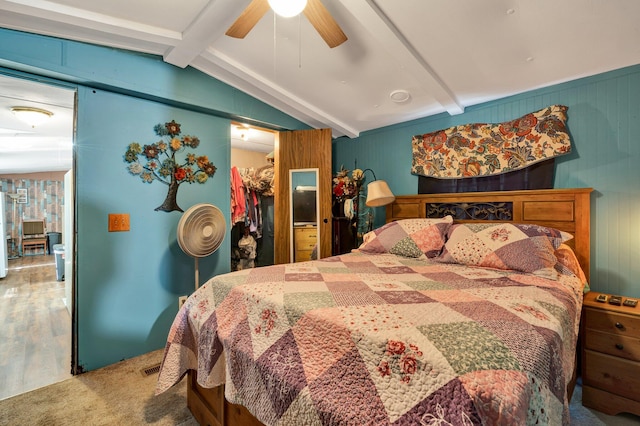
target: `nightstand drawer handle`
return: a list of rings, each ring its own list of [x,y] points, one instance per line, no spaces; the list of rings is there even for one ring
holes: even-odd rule
[[[621,322],[616,322],[615,325],[615,327],[619,329],[623,329],[624,328],[623,324],[619,323]]]
[[[624,348],[623,344],[619,343],[616,343],[615,345],[616,349],[621,350],[625,349]]]

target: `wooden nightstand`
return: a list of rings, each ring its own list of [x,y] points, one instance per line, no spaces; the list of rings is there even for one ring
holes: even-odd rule
[[[294,255],[295,257],[294,262],[300,262],[312,260],[312,253],[317,244],[317,227],[313,226],[301,226],[299,227],[294,227]]]
[[[582,316],[582,380],[583,384],[582,397],[583,405],[610,415],[626,412],[640,415],[640,305],[633,307],[613,305],[607,302],[603,303],[596,300],[600,293],[590,292],[585,295]],[[628,299],[622,296],[622,301]]]

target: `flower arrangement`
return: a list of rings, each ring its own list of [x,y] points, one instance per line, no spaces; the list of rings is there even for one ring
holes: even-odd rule
[[[364,172],[360,169],[354,169],[350,175],[348,170],[341,166],[341,170],[333,177],[333,196],[335,200],[340,201],[356,197],[360,190],[360,189],[364,182]]]
[[[195,149],[200,145],[199,137],[186,135],[179,137],[181,133],[181,125],[173,120],[169,123],[154,125],[154,131],[160,138],[167,137],[168,141],[162,139],[157,142],[142,146],[136,142],[129,144],[124,156],[124,161],[128,164],[127,168],[130,173],[137,176],[145,183],[151,183],[156,180],[170,187],[164,203],[154,210],[168,212],[176,210],[183,211],[177,204],[176,199],[178,186],[183,183],[197,183],[202,184],[215,174],[216,168],[207,156],[199,156],[194,153],[186,153],[184,161],[181,163],[176,160],[176,153],[189,149]]]

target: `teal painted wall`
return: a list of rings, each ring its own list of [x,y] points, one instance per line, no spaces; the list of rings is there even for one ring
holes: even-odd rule
[[[127,171],[123,156],[129,143],[136,141],[142,144],[156,142],[159,138],[153,131],[154,125],[174,120],[181,124],[182,133],[199,137],[201,142],[197,149],[188,151],[207,156],[218,169],[213,177],[203,184],[181,184],[178,190],[177,203],[184,210],[197,203],[211,203],[222,209],[229,224],[229,191],[230,153],[228,120],[169,106],[155,102],[99,90],[80,88],[76,153],[77,169],[76,178],[78,242],[77,271],[78,292],[76,297],[81,328],[78,335],[80,363],[89,367],[109,364],[118,359],[131,357],[162,346],[177,309],[177,296],[191,293],[195,287],[194,260],[183,253],[176,241],[176,228],[182,213],[176,211],[167,213],[154,211],[165,199],[169,187],[156,181],[147,184]],[[201,280],[230,270],[230,249],[228,237],[216,253],[198,261]],[[107,232],[108,213],[129,213],[131,232]],[[176,156],[183,161],[184,152]],[[109,117],[99,121],[95,117]]]
[[[445,114],[403,123],[362,133],[359,138],[351,140],[340,138],[333,143],[333,167],[336,172],[342,163],[347,169],[353,169],[355,160],[359,168],[372,168],[378,178],[386,180],[395,194],[417,194],[418,177],[410,174],[411,164],[411,136],[467,123],[494,123],[509,120],[553,104],[568,105],[568,126],[573,142],[573,153],[559,158],[556,163],[555,188],[592,187],[591,287],[598,291],[640,298],[640,166],[640,65],[603,74],[541,89],[467,108],[464,114],[453,116]],[[384,223],[384,208],[376,208],[376,227]]]
[[[230,189],[230,118],[247,117],[254,122],[265,123],[274,128],[304,129],[308,126],[275,109],[192,68],[181,69],[162,62],[160,58],[47,37],[0,29],[0,73],[63,85],[77,90],[78,101],[76,138],[74,142],[76,195],[77,249],[76,303],[78,318],[78,361],[83,370],[91,370],[164,347],[169,329],[178,308],[178,296],[191,293],[195,284],[193,259],[184,254],[176,242],[176,228],[182,213],[153,211],[164,201],[168,187],[157,182],[146,184],[128,172],[123,157],[130,142],[153,143],[159,139],[152,129],[157,124],[174,120],[182,125],[182,133],[200,137],[201,143],[194,153],[208,156],[217,168],[215,175],[205,184],[183,184],[179,187],[177,201],[184,210],[197,203],[211,203],[222,209],[229,224]],[[230,270],[229,237],[217,252],[199,261],[200,282]],[[108,232],[108,213],[129,213],[131,232]]]

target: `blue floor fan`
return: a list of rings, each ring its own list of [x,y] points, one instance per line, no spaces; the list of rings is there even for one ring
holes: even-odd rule
[[[211,204],[201,203],[193,206],[185,211],[179,221],[177,229],[177,240],[180,247],[186,254],[194,258],[195,264],[195,289],[197,290],[199,286],[199,278],[198,259],[209,256],[219,248],[226,234],[226,221],[222,212],[219,208]]]

